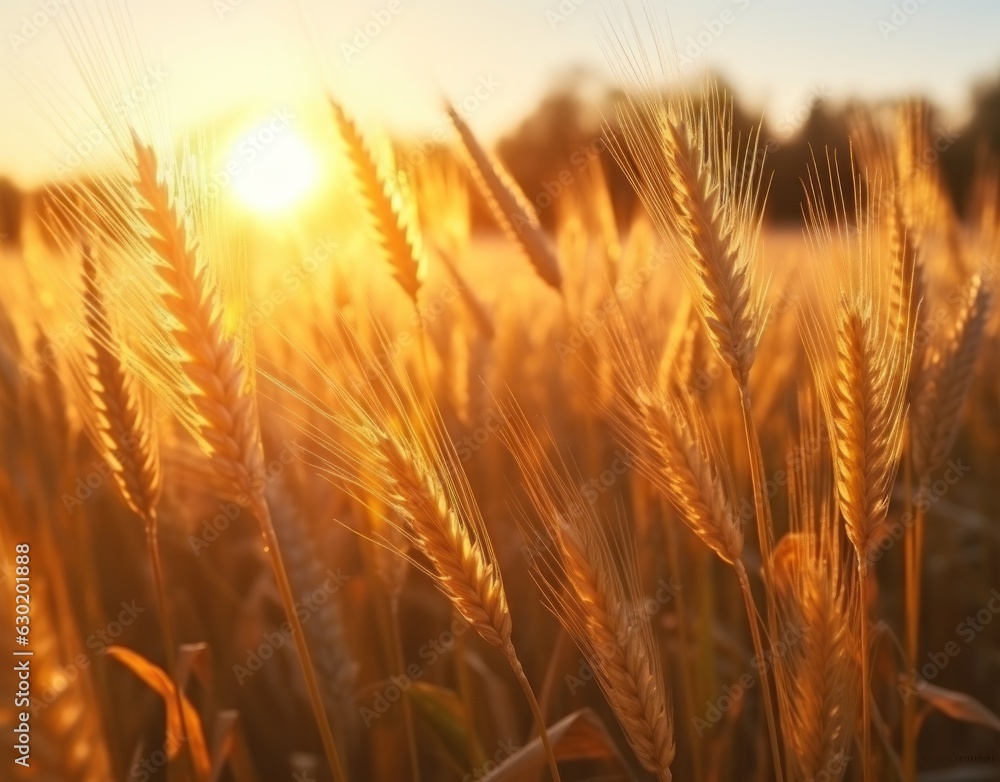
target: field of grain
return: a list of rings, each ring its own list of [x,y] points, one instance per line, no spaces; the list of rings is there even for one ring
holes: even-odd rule
[[[175,145],[157,111],[126,120],[109,110],[116,163],[94,179],[64,181],[26,209],[17,244],[0,254],[0,620],[14,664],[0,699],[5,779],[348,782],[358,780],[925,780],[997,780],[1000,721],[1000,493],[996,283],[1000,251],[1000,167],[983,164],[964,213],[957,210],[937,168],[928,109],[918,100],[854,116],[850,156],[815,150],[802,187],[804,231],[763,220],[771,169],[761,139],[734,131],[731,96],[710,84],[692,92],[623,100],[600,146],[563,185],[517,182],[453,107],[443,109],[448,154],[406,158],[333,97],[314,110],[340,179],[299,231],[278,233],[231,216],[202,138]],[[625,173],[640,205],[626,210],[607,183],[611,166]],[[96,100],[114,96],[92,60]],[[473,227],[473,208],[488,210],[492,225]]]

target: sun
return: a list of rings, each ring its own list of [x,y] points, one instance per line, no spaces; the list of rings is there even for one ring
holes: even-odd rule
[[[277,118],[271,118],[243,135],[234,145],[226,165],[226,171],[230,175],[234,192],[245,205],[259,212],[281,212],[294,206],[306,196],[317,180],[319,169],[317,159],[309,145],[287,122]]]

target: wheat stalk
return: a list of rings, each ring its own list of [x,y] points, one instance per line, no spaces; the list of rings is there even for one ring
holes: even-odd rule
[[[901,306],[890,281],[888,294],[878,273],[875,239],[879,217],[877,191],[870,190],[866,199],[860,192],[857,178],[852,174],[858,225],[848,231],[847,200],[839,184],[840,174],[835,162],[828,161],[831,197],[826,195],[817,163],[811,173],[807,197],[807,236],[811,243],[816,299],[803,308],[801,320],[803,337],[817,378],[817,385],[832,441],[836,495],[848,536],[858,556],[859,568],[866,574],[872,551],[884,531],[890,492],[898,464],[906,413],[906,392],[912,352],[913,328],[907,314],[914,310]]]
[[[380,436],[379,447],[386,460],[386,468],[393,483],[405,500],[401,509],[413,533],[413,544],[432,563],[439,583],[457,610],[487,643],[507,652],[511,647],[511,619],[497,564],[487,552],[483,541],[457,514],[438,479],[419,458],[393,438]]]
[[[826,530],[813,529],[809,532],[788,533],[775,548],[775,577],[787,579],[792,589],[777,591],[779,606],[787,628],[794,628],[801,637],[796,640],[776,674],[783,723],[795,727],[783,733],[789,776],[794,779],[812,780],[841,760],[842,772],[830,779],[841,779],[845,770],[847,753],[854,738],[854,718],[860,682],[856,653],[856,640],[850,630],[857,623],[858,597],[842,580],[840,560]],[[829,517],[820,524],[832,526]]]
[[[895,187],[890,224],[890,270],[891,278],[889,295],[891,308],[890,320],[895,323],[897,339],[905,342],[913,338],[907,331],[912,330],[916,333],[921,332],[920,306],[926,297],[923,263],[913,230],[906,223],[903,204],[899,189]],[[916,352],[911,364],[915,372],[921,372],[922,360]]]
[[[340,594],[331,594],[327,600],[316,606],[316,616],[303,625],[321,680],[326,713],[335,719],[340,746],[353,746],[357,740],[357,713],[353,703],[358,667],[348,645],[341,608]],[[286,486],[276,482],[268,486],[269,506],[274,508],[274,525],[292,588],[300,603],[324,582],[324,563],[315,546],[306,519],[302,516],[295,498]]]
[[[354,394],[336,377],[313,359],[310,364],[341,409],[333,409],[300,383],[295,388],[273,380],[337,431],[334,437],[323,427],[296,421],[313,446],[319,473],[344,489],[362,504],[394,511],[382,518],[394,533],[378,535],[374,541],[391,549],[430,576],[458,614],[489,644],[501,651],[518,680],[538,723],[554,782],[559,780],[556,759],[536,700],[527,680],[511,638],[512,620],[497,560],[474,496],[436,410],[428,410],[396,361],[371,366]],[[339,332],[345,341],[341,353],[346,364],[362,360],[363,351],[358,335],[342,323]],[[388,349],[387,336],[377,327],[383,351]]]
[[[918,485],[917,497],[924,496],[934,471],[944,463],[960,428],[964,404],[974,377],[974,367],[990,311],[991,295],[977,274],[969,284],[965,302],[952,332],[946,342],[935,351],[928,351],[915,390],[910,426],[910,453]],[[907,655],[915,661],[919,653],[920,608],[925,527],[925,509],[922,502],[917,502],[912,533],[906,538],[905,559]],[[915,772],[919,720],[916,704],[909,699],[904,705],[904,768]]]
[[[766,319],[765,303],[767,286],[759,281],[758,240],[762,220],[760,156],[758,152],[759,127],[741,150],[732,130],[733,104],[714,87],[705,90],[700,109],[689,99],[662,102],[655,98],[623,104],[618,114],[624,141],[612,147],[662,234],[678,254],[677,266],[710,340],[737,382],[752,481],[757,532],[762,559],[769,560],[774,536],[760,438],[752,420],[749,376]],[[771,747],[777,776],[781,782],[782,772],[770,692],[764,692]],[[763,578],[767,595],[767,626],[773,636],[778,629],[767,571]],[[752,630],[756,631],[756,618],[750,616]]]
[[[662,394],[657,399],[640,387],[637,394],[639,417],[633,426],[626,422],[625,436],[637,446],[637,467],[667,498],[685,523],[722,560],[732,565],[741,560],[743,549],[743,530],[731,499],[734,494],[732,479],[727,466],[719,457],[716,439],[693,402]]]
[[[634,453],[636,469],[661,491],[685,523],[712,551],[733,568],[739,582],[757,659],[764,659],[763,644],[758,625],[758,615],[752,594],[743,552],[744,541],[742,521],[734,503],[735,491],[730,467],[700,408],[679,387],[677,378],[668,377],[666,383],[656,383],[661,371],[646,356],[634,329],[621,319],[611,329],[612,351],[620,377],[624,403],[610,410],[612,423]],[[776,774],[781,776],[777,720],[771,700],[768,669],[761,668],[763,698]],[[776,628],[776,618],[769,615],[768,622]]]
[[[918,232],[918,244],[925,245],[935,227],[943,231],[947,257],[956,270],[964,267],[964,256],[957,215],[945,187],[936,157],[929,157],[929,153],[935,149],[935,141],[931,136],[931,106],[925,101],[919,99],[902,102],[897,112],[896,135],[896,173],[898,185],[902,190],[907,223]]]
[[[877,203],[886,217],[888,232],[888,248],[887,253],[889,321],[900,341],[907,342],[923,331],[923,317],[927,296],[925,260],[919,237],[921,213],[915,206],[916,193],[912,184],[919,171],[912,146],[917,143],[906,121],[901,123],[898,143],[894,147],[892,139],[876,125],[870,113],[864,112],[852,117],[852,150],[856,148],[864,168],[864,176],[872,192],[870,199],[873,206]],[[923,367],[923,340],[915,341],[911,363],[910,394],[911,399]]]
[[[522,512],[521,519],[534,540],[549,539],[555,544],[555,564],[546,565],[543,551],[532,553],[528,562],[551,611],[584,652],[605,695],[643,767],[664,781],[672,779],[670,767],[675,755],[672,715],[648,618],[645,614],[633,554],[625,552],[626,543],[613,541],[582,494],[573,490],[562,472],[545,457],[538,442],[520,411],[510,413],[504,437],[521,470],[526,490],[537,517],[535,521]]]
[[[848,537],[856,552],[860,594],[866,594],[870,558],[885,532],[889,498],[902,445],[905,405],[905,375],[885,356],[871,312],[855,301],[843,301],[837,332],[835,373],[829,399],[836,482],[836,494]],[[863,764],[865,779],[869,778],[871,763],[870,745],[869,622],[866,611],[859,614],[863,682],[862,702]]]
[[[144,523],[157,603],[161,619],[165,651],[171,678],[177,674],[174,636],[170,619],[158,539],[159,523],[157,507],[162,491],[162,476],[155,426],[141,400],[137,389],[120,358],[120,347],[112,330],[104,298],[98,286],[97,270],[89,246],[84,246],[83,253],[84,307],[87,332],[86,361],[92,413],[96,447],[110,466],[115,480],[127,505]],[[173,689],[184,737],[188,735],[180,688],[174,683]]]
[[[623,314],[609,326],[612,359],[616,368],[620,393],[608,412],[612,425],[633,454],[635,468],[667,498],[683,521],[722,560],[732,565],[741,560],[744,545],[742,525],[734,506],[735,491],[731,471],[719,445],[718,438],[707,422],[700,406],[681,390],[678,377],[660,378],[661,368],[650,359],[638,336],[638,330]]]
[[[849,539],[857,552],[860,566],[864,572],[874,548],[884,533],[890,493],[901,449],[905,406],[899,378],[893,376],[898,368],[887,359],[871,312],[856,301],[844,300],[837,332],[837,354],[830,401],[832,417],[837,496]]]
[[[806,212],[820,307],[802,312],[803,335],[815,372],[831,439],[837,504],[857,560],[859,594],[865,595],[872,557],[886,530],[889,501],[903,443],[907,408],[906,399],[912,352],[912,325],[907,321],[900,330],[899,316],[906,313],[888,302],[876,265],[874,237],[879,220],[877,191],[871,190],[866,199],[861,195],[857,178],[852,170],[857,226],[847,229],[847,201],[840,184],[839,168],[828,160],[831,199],[827,199],[817,164],[810,175]],[[866,610],[858,613],[863,679],[862,706],[863,768],[866,781],[871,773],[870,737],[869,622]],[[900,332],[908,337],[899,341]]]
[[[166,184],[159,179],[157,158],[151,148],[134,137],[137,173],[136,190],[141,200],[138,210],[149,230],[145,240],[157,260],[156,271],[165,288],[160,298],[169,317],[167,327],[181,354],[180,366],[184,377],[192,386],[187,396],[194,409],[194,433],[212,458],[215,469],[232,483],[235,489],[249,498],[255,512],[264,513],[259,478],[264,472],[257,413],[248,369],[241,359],[236,341],[225,336],[217,291],[204,265],[199,264],[196,246],[189,240],[186,225],[175,210]]]
[[[783,733],[789,774],[792,779],[842,778],[847,767],[847,754],[854,737],[856,706],[861,687],[856,641],[850,630],[857,625],[860,608],[859,595],[845,577],[839,531],[835,524],[830,487],[831,476],[822,454],[815,452],[811,445],[820,442],[821,431],[812,393],[800,395],[800,459],[791,470],[788,494],[792,530],[777,543],[772,562],[776,597],[786,634],[795,634],[782,665],[776,668],[776,681],[783,723],[795,727]]]
[[[321,693],[284,564],[264,492],[266,476],[256,403],[248,367],[234,341],[224,336],[221,306],[205,265],[199,263],[196,247],[189,241],[184,220],[175,207],[166,183],[159,179],[157,156],[151,147],[143,144],[133,132],[136,172],[135,190],[140,200],[138,210],[149,230],[145,238],[157,261],[156,270],[165,287],[160,298],[168,316],[167,327],[181,355],[179,364],[189,388],[185,397],[192,408],[187,420],[197,438],[212,458],[214,468],[240,498],[244,500],[259,523],[298,652],[310,699],[332,773],[338,782],[346,779],[325,711]]]

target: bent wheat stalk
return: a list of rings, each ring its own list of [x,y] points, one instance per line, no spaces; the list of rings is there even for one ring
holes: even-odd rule
[[[556,561],[548,563],[542,550],[530,555],[528,563],[549,608],[585,654],[642,767],[664,782],[672,779],[670,767],[675,755],[673,720],[648,616],[645,612],[634,552],[625,548],[631,544],[615,540],[604,527],[593,508],[578,491],[574,491],[564,473],[544,456],[541,446],[519,410],[507,417],[511,425],[502,435],[520,467],[535,517],[522,512],[520,520],[531,539],[553,541]]]
[[[320,427],[304,419],[296,421],[311,444],[317,471],[363,504],[389,510],[382,520],[395,532],[374,537],[375,542],[391,549],[432,578],[455,610],[487,643],[502,652],[522,689],[540,731],[554,782],[560,780],[556,758],[537,702],[512,642],[512,621],[498,563],[483,520],[452,443],[445,432],[438,412],[419,397],[397,361],[373,365],[360,375],[366,380],[349,391],[338,377],[310,357],[310,366],[338,405],[334,409],[296,378],[294,387],[275,377],[275,383],[329,426]],[[345,362],[362,361],[365,352],[356,333],[344,324],[339,332],[345,343],[339,351]],[[383,350],[388,343],[386,335],[379,329]]]
[[[758,151],[759,129],[740,150],[732,129],[733,102],[713,86],[702,95],[703,106],[696,108],[691,98],[666,102],[656,98],[624,104],[618,111],[624,139],[614,150],[664,238],[676,250],[678,269],[718,355],[729,368],[738,386],[753,489],[756,523],[762,560],[770,561],[774,534],[759,436],[752,419],[749,375],[766,319],[765,305],[766,285],[761,284],[757,267],[758,239],[762,224],[761,173]],[[779,782],[782,778],[777,729],[769,688],[764,694],[774,763]],[[763,577],[767,601],[767,626],[772,637],[778,634],[773,595],[765,567]]]
[[[684,523],[721,559],[734,568],[742,594],[756,660],[765,659],[758,617],[743,553],[744,539],[741,520],[734,503],[735,489],[730,469],[718,441],[699,406],[674,385],[657,385],[655,365],[646,357],[635,331],[619,320],[620,327],[611,330],[612,351],[621,376],[622,403],[610,412],[613,425],[634,454],[636,469],[654,485],[671,504]],[[779,753],[777,721],[771,700],[769,671],[766,665],[760,667],[763,702],[776,774],[780,775],[781,758]]]

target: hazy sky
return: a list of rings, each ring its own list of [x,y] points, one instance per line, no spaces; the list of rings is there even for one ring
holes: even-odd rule
[[[439,95],[476,105],[469,122],[488,137],[510,128],[546,91],[558,75],[579,64],[599,73],[610,73],[599,39],[602,15],[627,6],[640,15],[646,4],[629,0],[203,0],[132,0],[128,5],[140,44],[166,73],[156,92],[169,104],[175,126],[181,127],[252,102],[260,107],[319,95],[326,83],[361,117],[403,131],[426,132],[440,123]],[[744,99],[765,110],[774,124],[795,117],[814,95],[884,97],[903,91],[925,91],[939,104],[961,111],[973,80],[1000,75],[1000,3],[989,0],[649,0],[658,12],[666,11],[677,47],[695,68],[704,65],[722,72]],[[63,0],[1,0],[0,7],[0,97],[9,120],[0,126],[0,172],[27,182],[44,175],[62,141],[52,130],[55,108],[78,88],[61,30],[73,16]]]

